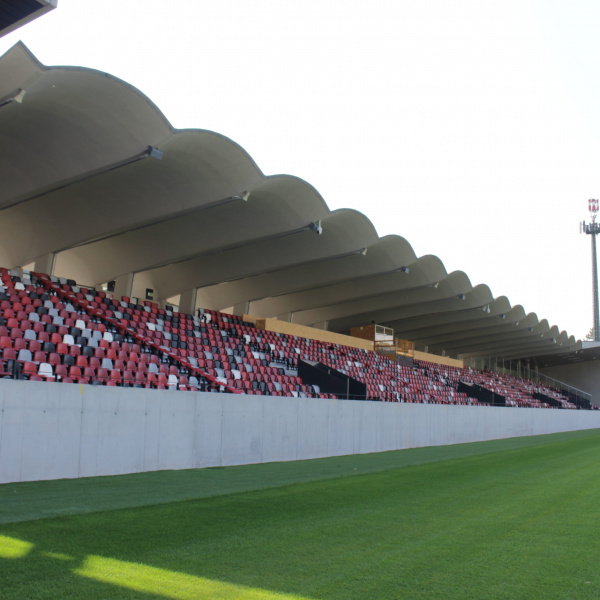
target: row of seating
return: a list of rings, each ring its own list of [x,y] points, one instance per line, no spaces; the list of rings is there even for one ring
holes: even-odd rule
[[[145,371],[148,371],[147,379],[161,388],[161,373],[155,382],[153,377],[154,365],[142,366],[135,370],[133,363],[137,358],[133,356],[120,356],[124,360],[109,364],[116,356],[105,356],[105,349],[111,348],[105,343],[111,340],[111,335],[101,323],[101,319],[108,320],[110,326],[116,324],[112,316],[120,317],[135,312],[122,301],[118,306],[122,311],[114,311],[107,310],[105,315],[82,313],[78,304],[85,304],[84,297],[88,304],[85,308],[97,309],[100,303],[106,302],[116,309],[117,305],[103,295],[81,294],[88,291],[61,281],[59,286],[52,286],[55,282],[41,276],[44,289],[51,288],[53,295],[42,304],[36,297],[37,312],[32,314],[44,313],[41,319],[25,314],[6,315],[9,317],[20,317],[18,323],[9,323],[14,327],[29,329],[29,323],[23,324],[25,319],[37,322],[51,323],[45,312],[53,317],[52,324],[45,328],[59,326],[64,322],[57,321],[58,317],[64,319],[69,332],[59,329],[60,334],[52,329],[53,337],[45,337],[46,331],[42,332],[43,327],[35,325],[37,335],[26,334],[27,342],[17,343],[17,348],[21,354],[16,357],[23,364],[28,363],[25,369],[19,370],[32,378],[34,371],[31,363],[37,366],[36,378],[46,378],[46,380],[75,380],[81,383],[105,383],[118,382],[120,376],[122,385],[143,383],[146,379]],[[213,378],[211,390],[222,389],[231,385],[236,391],[248,388],[247,393],[262,393],[307,395],[315,390],[301,384],[301,382],[269,367],[259,367],[265,374],[280,377],[279,381],[261,381],[266,376],[259,372],[255,376],[252,370],[250,375],[245,369],[241,371],[251,360],[246,357],[235,356],[236,362],[231,358],[231,365],[214,360],[211,354],[205,352],[199,355],[207,358],[200,359],[190,356],[191,363],[184,365],[182,371],[205,368],[208,379]],[[194,389],[194,386],[187,387],[184,374],[177,377],[177,388],[182,389]],[[163,346],[157,348],[156,344],[147,344],[148,339],[142,339],[144,348],[149,347],[152,351],[173,349]],[[166,315],[164,310],[155,309],[154,313],[168,321],[172,319],[172,315]],[[69,305],[68,295],[74,292],[79,303],[75,301]],[[137,331],[123,331],[122,339],[128,335],[137,336]],[[21,299],[32,290],[25,289],[16,295]],[[170,373],[168,383],[174,386],[176,374]],[[123,319],[118,325],[129,330],[127,319]],[[167,355],[170,362],[177,358],[170,351]],[[235,352],[228,352],[218,358],[233,356]],[[62,357],[58,357],[56,352],[51,351],[62,349]],[[190,378],[192,385],[201,378]],[[14,348],[13,341],[4,344]],[[42,337],[43,347],[39,343],[38,337]],[[17,298],[13,296],[9,298],[17,303]],[[67,296],[65,301],[61,303],[62,296]],[[10,358],[16,358],[7,350]],[[121,346],[118,341],[115,351]],[[146,308],[148,314],[153,310]],[[93,300],[96,306],[90,306]],[[206,317],[203,322],[210,321]],[[250,377],[254,380],[246,382]],[[65,366],[70,368],[65,372]],[[62,339],[57,338],[61,333]]]
[[[535,392],[553,395],[563,408],[577,408],[557,391],[495,374],[495,379],[486,373],[416,361],[412,367],[399,365],[374,352],[261,330],[237,317],[210,310],[200,310],[197,315],[185,315],[147,301],[135,305],[130,298],[113,299],[101,292],[80,287],[73,281],[41,274],[25,273],[22,279],[16,271],[0,270],[0,349],[4,372],[40,380],[190,390],[202,389],[254,394],[333,397],[320,392],[318,387],[304,384],[298,375],[298,361],[302,359],[320,362],[366,384],[367,398],[376,400],[449,404],[478,404],[477,400],[457,390],[460,380],[469,381],[503,394],[510,405],[545,407],[550,406],[533,398]]]
[[[21,281],[18,274],[0,270],[0,301],[2,313],[0,320],[0,349],[2,353],[2,373],[9,376],[38,380],[69,382],[100,385],[117,385],[163,389],[187,389],[196,390],[221,388],[204,379],[180,371],[169,356],[149,346],[138,344],[126,336],[113,323],[105,323],[62,296],[72,290],[69,284],[63,284],[60,291],[49,289],[48,282],[32,275],[27,281]]]

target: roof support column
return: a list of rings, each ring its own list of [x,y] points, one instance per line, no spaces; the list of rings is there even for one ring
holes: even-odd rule
[[[134,273],[127,273],[129,274],[122,275],[116,278],[115,280],[114,299],[120,300],[123,296],[127,297],[131,297],[133,287],[134,277]]]
[[[288,313],[283,313],[276,316],[278,317],[276,317],[278,320],[291,323],[293,319],[293,313],[291,312],[286,312]]]
[[[197,295],[197,288],[193,288],[180,293],[180,297],[179,306],[179,312],[186,314],[193,315],[195,314]]]
[[[53,275],[54,268],[56,255],[54,253],[50,253],[39,257],[35,259],[34,264],[34,271],[40,273],[44,273],[48,275]]]
[[[245,314],[249,314],[249,308],[250,304],[249,301],[244,301],[239,303],[238,303],[233,306],[233,314],[237,316],[241,316]]]
[[[311,326],[315,328],[321,330],[328,331],[329,321],[327,320],[324,321],[316,323],[315,323]]]

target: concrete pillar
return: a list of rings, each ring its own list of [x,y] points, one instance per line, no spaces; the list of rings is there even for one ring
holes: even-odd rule
[[[196,307],[197,292],[197,287],[180,293],[179,312],[186,314],[193,315],[195,311]]]
[[[130,273],[117,277],[115,280],[115,284],[114,299],[120,300],[122,296],[131,297],[132,293],[134,278],[134,273]]]
[[[50,253],[39,257],[35,259],[34,264],[34,271],[36,272],[43,273],[48,275],[52,275],[53,273],[55,261],[55,253]]]
[[[314,328],[326,331],[328,331],[328,327],[329,321],[325,320],[326,321],[319,322],[312,325]]]
[[[292,311],[287,313],[283,313],[279,315],[276,316],[278,320],[291,323],[293,319],[293,315]]]
[[[245,314],[249,314],[249,304],[251,304],[247,301],[243,301],[243,302],[238,303],[233,306],[233,314],[239,316],[241,316]]]

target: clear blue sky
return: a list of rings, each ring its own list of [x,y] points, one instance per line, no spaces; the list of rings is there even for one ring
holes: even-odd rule
[[[364,2],[329,0],[295,2],[226,0],[219,2],[167,0],[59,0],[58,9],[0,40],[2,53],[20,39],[47,65],[76,65],[100,69],[128,81],[150,97],[176,127],[210,129],[226,135],[245,147],[266,174],[289,173],[305,178],[319,190],[331,208],[352,207],[362,211],[372,220],[380,235],[395,233],[407,238],[418,255],[437,254],[451,271],[465,271],[474,285],[485,282],[496,296],[503,296],[581,339],[592,325],[590,241],[579,233],[579,221],[587,218],[587,198],[599,196],[600,85],[596,34],[600,20],[600,3],[579,1],[399,0]]]

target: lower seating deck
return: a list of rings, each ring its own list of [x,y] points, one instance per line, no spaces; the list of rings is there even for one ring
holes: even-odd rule
[[[505,396],[507,405],[549,408],[549,404],[533,398],[535,392],[555,399],[561,408],[578,408],[557,390],[497,373],[493,374],[416,361],[412,367],[400,365],[373,352],[258,329],[237,317],[201,308],[197,315],[188,315],[161,308],[150,302],[133,305],[128,297],[117,300],[95,290],[78,287],[73,281],[26,272],[21,278],[16,271],[0,269],[0,358],[3,377],[66,383],[197,391],[229,392],[260,395],[335,398],[335,395],[321,393],[319,386],[306,384],[298,375],[298,359],[320,362],[365,384],[367,391],[366,399],[382,401],[474,405],[479,401],[458,390],[459,381],[468,381]]]

